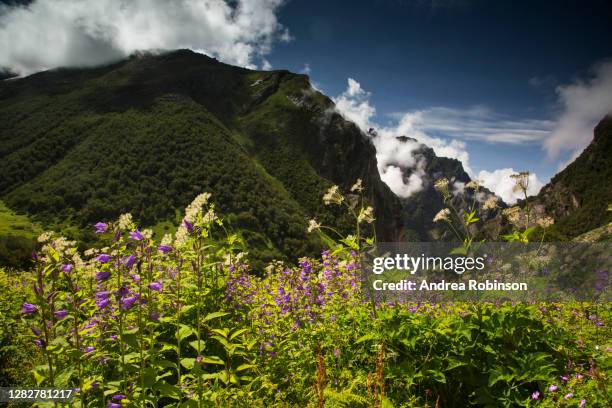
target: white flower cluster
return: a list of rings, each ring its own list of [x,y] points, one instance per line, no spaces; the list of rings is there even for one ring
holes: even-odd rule
[[[121,214],[118,221],[118,226],[120,230],[126,230],[130,229],[130,231],[133,227],[133,222],[132,215],[129,213],[124,213],[126,214]]]
[[[323,200],[326,205],[335,204],[340,204],[343,202],[344,198],[340,192],[339,193],[339,188],[337,185],[333,185],[335,186],[330,187],[326,193],[323,197]]]
[[[360,223],[364,221],[367,223],[372,223],[375,219],[373,213],[374,209],[370,206],[369,205],[366,209],[362,210],[358,216],[358,222]]]
[[[444,208],[437,213],[433,219],[433,222],[444,221],[448,221],[451,213],[449,208]]]
[[[196,220],[198,213],[200,213],[204,205],[206,205],[212,194],[204,192],[200,194],[186,207],[185,212],[185,218],[188,222],[192,223]]]

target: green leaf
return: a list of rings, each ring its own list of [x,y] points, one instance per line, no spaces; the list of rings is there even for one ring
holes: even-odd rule
[[[180,324],[180,327],[177,334],[176,335],[177,339],[179,342],[194,334],[194,330],[191,327],[184,324]]]
[[[252,364],[242,364],[236,368],[236,372],[240,372],[246,370],[256,367],[256,365]]]
[[[47,378],[41,374],[37,371],[33,371],[33,374],[37,385],[39,385]]]
[[[177,386],[169,384],[163,381],[157,383],[153,387],[160,392],[160,396],[167,397],[179,400],[182,398],[182,392]]]
[[[245,328],[234,331],[230,336],[230,340],[232,340],[248,331],[249,330]]]
[[[203,357],[202,362],[206,364],[210,364],[225,365],[225,361],[219,357],[217,356],[209,356],[207,357]]]
[[[200,344],[198,348],[198,341],[196,340],[194,340],[188,343],[193,348],[199,353],[201,353],[206,347],[205,348],[205,343],[204,341],[200,341]]]
[[[131,348],[138,349],[139,347],[138,338],[136,334],[130,333],[124,333],[121,337],[124,343],[128,344]]]
[[[229,313],[223,312],[213,312],[204,317],[203,321],[205,322],[208,321],[221,317],[228,315],[229,315]]]
[[[180,360],[181,365],[185,368],[189,370],[192,369],[195,363],[195,358],[184,358]]]

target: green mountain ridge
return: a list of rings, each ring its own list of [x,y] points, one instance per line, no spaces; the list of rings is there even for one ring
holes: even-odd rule
[[[601,229],[612,222],[612,211],[607,211],[608,206],[612,203],[612,189],[611,185],[612,175],[612,116],[608,115],[595,127],[593,140],[575,160],[553,177],[549,183],[543,187],[536,196],[530,198],[535,206],[540,206],[543,212],[555,219],[555,224],[552,228],[556,236],[571,238],[577,237],[594,230]]]
[[[349,229],[349,219],[320,202],[322,191],[335,183],[347,190],[357,178],[362,178],[367,188],[365,196],[376,207],[377,231],[379,238],[393,240],[400,235],[399,201],[378,176],[374,147],[359,129],[333,110],[333,101],[311,88],[308,77],[284,71],[259,72],[227,65],[201,54],[181,50],[161,55],[141,54],[109,66],[86,69],[61,69],[43,72],[24,78],[0,82],[0,198],[13,211],[24,214],[43,225],[69,233],[72,237],[88,241],[92,234],[90,225],[99,220],[113,219],[123,212],[131,212],[144,226],[168,226],[180,222],[177,213],[202,191],[211,192],[218,209],[243,236],[258,259],[265,260],[311,253],[321,246],[319,241],[306,233],[307,220],[313,217],[344,230]]]

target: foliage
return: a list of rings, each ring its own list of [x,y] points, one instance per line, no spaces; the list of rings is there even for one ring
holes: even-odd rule
[[[306,77],[282,71],[258,72],[230,66],[189,51],[178,51],[155,56],[143,55],[101,68],[55,70],[0,84],[0,197],[12,210],[26,213],[36,221],[78,241],[82,250],[97,243],[88,226],[100,219],[114,219],[129,209],[141,226],[151,227],[175,225],[181,220],[177,213],[200,191],[211,191],[218,209],[249,246],[252,260],[260,269],[271,259],[297,260],[298,255],[315,255],[322,247],[321,242],[305,233],[307,218],[311,214],[348,234],[351,222],[343,212],[328,211],[319,200],[319,192],[333,184],[362,177],[371,184],[370,201],[378,200],[381,210],[397,201],[379,178],[365,172],[375,168],[375,152],[356,127],[335,114],[328,114],[332,102],[311,88]],[[371,161],[371,165],[355,166],[365,160]]]
[[[78,394],[70,406],[144,407],[149,406],[197,407],[202,406],[422,407],[427,406],[577,406],[584,398],[590,406],[609,406],[610,305],[589,303],[556,304],[378,303],[365,298],[360,290],[361,252],[374,241],[369,226],[374,220],[359,180],[346,196],[334,185],[324,195],[324,204],[344,207],[355,222],[355,236],[334,238],[334,231],[312,219],[309,229],[330,245],[320,258],[301,258],[297,266],[281,262],[271,263],[262,277],[252,273],[240,236],[227,232],[208,194],[201,194],[188,206],[176,234],[154,242],[149,230],[139,230],[128,213],[114,222],[97,222],[94,230],[106,246],[79,253],[75,243],[49,233],[42,234],[33,272],[19,275],[34,290],[30,293],[14,288],[1,306],[10,310],[5,324],[18,334],[2,347],[15,347],[26,335],[36,345],[32,380],[38,385],[75,388]],[[22,315],[29,329],[14,318],[20,302]]]

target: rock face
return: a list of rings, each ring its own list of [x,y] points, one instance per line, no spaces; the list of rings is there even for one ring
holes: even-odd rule
[[[407,168],[395,163],[387,163],[393,165],[397,165],[401,168],[404,180],[408,182],[415,171],[422,183],[422,188],[406,198],[401,198],[402,208],[402,222],[404,226],[404,239],[412,241],[420,240],[427,241],[452,238],[446,226],[442,223],[433,223],[433,217],[446,206],[440,193],[434,186],[436,180],[444,178],[449,179],[449,187],[454,196],[453,205],[460,211],[465,211],[475,199],[481,203],[494,194],[487,189],[482,187],[474,194],[473,190],[464,188],[471,180],[465,171],[461,162],[455,159],[437,156],[433,149],[419,143],[414,139],[403,135],[396,138],[402,143],[410,143],[417,144],[412,152],[416,167]],[[497,236],[498,228],[488,222],[496,217],[498,210],[481,212],[481,221],[476,226],[484,234],[490,237]],[[500,199],[499,206],[506,207]]]
[[[577,159],[556,175],[550,181],[533,199],[534,204],[543,206],[545,213],[556,219],[554,229],[565,238],[572,238],[592,230],[606,225],[612,221],[612,212],[607,210],[612,201],[612,116],[607,116],[594,128],[594,138]]]
[[[0,83],[0,198],[13,210],[29,215],[46,226],[69,229],[76,238],[86,239],[91,223],[130,211],[141,224],[161,228],[177,222],[177,211],[183,208],[201,191],[211,192],[217,208],[245,237],[250,247],[258,249],[262,259],[300,256],[317,250],[313,235],[306,234],[307,220],[312,217],[348,232],[351,223],[340,211],[323,205],[321,198],[325,189],[335,183],[347,190],[360,177],[366,187],[365,196],[376,207],[377,231],[380,240],[396,240],[401,232],[400,201],[381,180],[377,170],[375,150],[369,138],[354,125],[335,113],[332,101],[312,88],[307,76],[283,71],[254,71],[228,65],[201,54],[181,50],[161,55],[141,54],[108,66],[84,69],[58,69]]]

